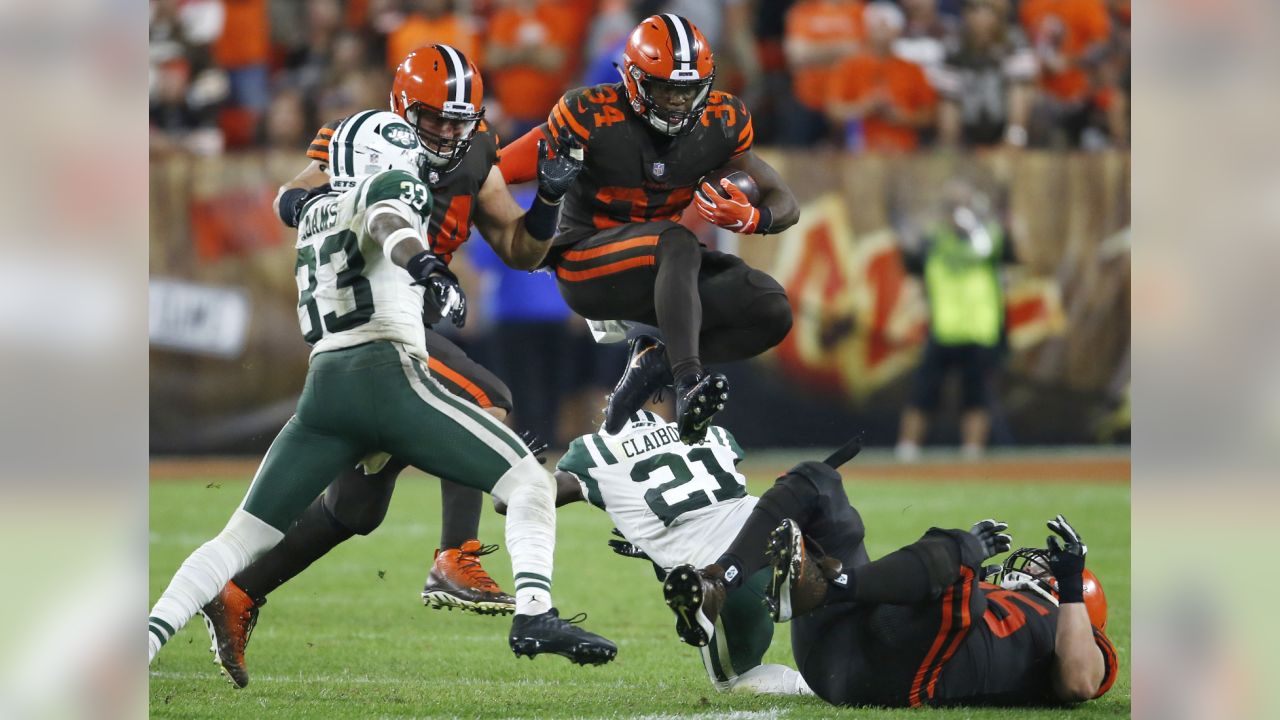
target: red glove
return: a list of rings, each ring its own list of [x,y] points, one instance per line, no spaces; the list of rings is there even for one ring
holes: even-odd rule
[[[720,184],[730,196],[727,200],[705,181],[694,195],[696,208],[700,216],[709,222],[738,233],[751,234],[755,232],[761,217],[760,211],[750,204],[745,194],[728,179],[721,179]]]

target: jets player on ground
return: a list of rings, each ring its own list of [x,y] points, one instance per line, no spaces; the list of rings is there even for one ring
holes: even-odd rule
[[[692,200],[706,220],[739,233],[777,233],[798,222],[799,205],[777,172],[752,152],[753,130],[750,113],[737,97],[711,89],[716,71],[711,50],[703,34],[686,19],[670,13],[647,17],[632,31],[625,49],[621,82],[573,90],[563,96],[545,123],[506,148],[499,166],[509,183],[533,179],[539,147],[568,139],[584,145],[586,167],[566,199],[559,232],[545,264],[554,269],[564,299],[577,314],[592,320],[627,320],[658,326],[666,346],[649,336],[633,339],[630,366],[611,396],[606,413],[606,429],[616,433],[647,397],[674,381],[681,438],[696,443],[728,396],[727,378],[702,365],[754,357],[780,342],[791,328],[791,310],[784,290],[774,279],[731,255],[706,249],[677,219]],[[760,206],[752,206],[742,192],[726,179],[720,185],[728,200],[699,178],[724,166],[746,171],[761,189]]]
[[[666,570],[683,563],[706,565],[722,555],[745,521],[758,500],[746,492],[746,479],[734,467],[744,454],[729,430],[711,425],[703,441],[691,446],[680,442],[677,426],[644,409],[634,413],[618,433],[601,432],[576,438],[557,465],[557,505],[584,499],[608,513],[624,540],[610,543],[620,555],[649,558],[662,578]],[[711,634],[712,641],[702,648],[702,659],[712,683],[719,690],[780,694],[812,694],[796,670],[780,665],[760,663],[772,640],[773,626],[763,599],[769,573],[765,568],[727,595]]]
[[[190,554],[153,608],[149,620],[149,657],[152,661],[163,645],[237,573],[280,541],[289,526],[337,473],[379,453],[390,453],[431,474],[447,475],[489,493],[507,505],[506,534],[514,572],[517,610],[508,641],[516,655],[562,654],[576,663],[607,663],[617,652],[612,642],[559,618],[550,596],[555,528],[554,482],[517,435],[490,415],[451,394],[430,376],[422,328],[423,314],[456,317],[462,312],[456,279],[422,241],[431,212],[432,194],[421,178],[428,170],[416,131],[392,112],[373,112],[354,115],[337,127],[329,148],[334,192],[313,198],[302,210],[297,244],[300,322],[304,336],[313,346],[307,379],[295,413],[271,445],[242,503],[220,534]]]
[[[547,252],[546,240],[554,231],[556,206],[538,202],[526,214],[513,200],[495,166],[498,155],[497,139],[484,123],[483,83],[477,67],[450,45],[432,45],[411,52],[397,69],[392,88],[391,108],[416,128],[428,160],[425,181],[434,198],[424,238],[430,250],[447,265],[454,251],[470,236],[472,220],[507,265],[524,268],[536,266]],[[232,681],[241,688],[249,681],[244,655],[249,636],[267,595],[348,538],[372,532],[382,522],[404,460],[379,458],[385,465],[345,469],[303,513],[279,545],[234,577],[203,611],[219,657]],[[513,612],[515,600],[495,583],[481,565],[480,556],[497,548],[476,540],[483,494],[447,475],[441,479],[442,513],[440,546],[422,592],[423,601],[433,607],[455,607],[476,612],[499,614]],[[430,375],[447,389],[502,421],[513,407],[507,385],[442,335],[427,327],[424,334]],[[291,182],[282,187],[276,203],[283,222],[296,228],[305,201],[330,189],[330,146],[337,120],[321,128],[307,153],[312,162]],[[568,153],[561,162],[542,162],[539,174],[540,193],[552,199],[561,196],[572,182],[580,163]],[[465,309],[456,315],[458,325],[465,320]]]
[[[1048,549],[1022,549],[1005,562],[999,586],[982,581],[1000,566],[984,567],[982,563],[1012,547],[1006,524],[985,519],[968,531],[932,528],[920,540],[873,562],[864,547],[865,529],[860,515],[849,503],[837,467],[851,453],[824,462],[799,463],[762,496],[736,539],[716,562],[697,570],[695,563],[674,568],[664,584],[664,596],[677,617],[677,632],[691,645],[707,644],[706,627],[714,622],[727,593],[735,592],[743,576],[771,567],[767,596],[776,621],[792,621],[792,648],[799,670],[818,696],[834,704],[899,706],[954,705],[1036,705],[1080,702],[1103,695],[1114,683],[1119,666],[1114,648],[1104,633],[1107,607],[1096,578],[1084,567],[1086,549],[1079,535],[1061,515],[1049,522]]]

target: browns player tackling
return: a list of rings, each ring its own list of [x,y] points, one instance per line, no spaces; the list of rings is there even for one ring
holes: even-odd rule
[[[931,528],[920,540],[874,561],[869,559],[862,516],[850,503],[837,467],[857,450],[841,450],[823,462],[800,462],[761,496],[734,540],[716,562],[704,567],[676,566],[664,581],[664,597],[676,616],[677,633],[689,644],[704,647],[726,597],[761,568],[773,567],[766,594],[775,622],[792,622],[792,648],[797,667],[816,695],[833,704],[908,707],[951,705],[1052,705],[1087,701],[1104,695],[1116,680],[1119,664],[1115,648],[1105,634],[1106,601],[1096,577],[1084,567],[1087,550],[1079,534],[1060,514],[1050,521],[1046,549],[1026,548],[1012,554],[1002,566],[983,566],[987,560],[1012,548],[1005,522],[980,520],[969,531]],[[992,572],[998,572],[998,584],[983,582]]]
[[[731,255],[707,249],[677,219],[692,201],[707,221],[742,234],[781,232],[800,217],[797,202],[776,171],[752,152],[752,115],[737,97],[711,89],[715,74],[712,52],[703,34],[686,19],[670,13],[650,16],[634,29],[625,48],[621,82],[571,90],[553,108],[547,122],[504,149],[500,167],[509,184],[533,179],[539,150],[565,143],[585,148],[585,167],[566,196],[557,236],[544,264],[554,270],[565,302],[578,314],[593,320],[627,320],[658,326],[666,343],[645,335],[633,339],[629,366],[608,401],[605,431],[616,433],[649,396],[669,384],[675,384],[678,428],[683,442],[698,442],[727,397],[728,379],[702,365],[750,358],[781,342],[791,327],[791,309],[784,290],[773,278]],[[754,206],[734,183],[722,179],[719,191],[698,179],[724,166],[747,173],[762,191],[759,204]]]

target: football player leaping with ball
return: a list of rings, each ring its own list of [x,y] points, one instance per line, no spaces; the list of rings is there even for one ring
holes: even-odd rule
[[[539,149],[567,142],[585,148],[585,167],[565,199],[558,233],[544,265],[554,269],[562,295],[573,310],[587,319],[635,321],[658,326],[666,344],[646,335],[633,339],[629,366],[609,399],[605,430],[616,433],[651,394],[674,382],[679,432],[684,442],[698,442],[728,396],[728,379],[702,365],[751,358],[781,342],[791,327],[791,309],[784,290],[774,279],[731,255],[706,249],[677,219],[692,201],[707,221],[743,234],[775,233],[794,225],[800,216],[797,201],[774,169],[752,153],[753,131],[750,113],[737,97],[711,89],[716,69],[707,39],[686,19],[670,13],[647,17],[633,31],[625,48],[621,82],[573,90],[563,96],[544,123],[505,149],[499,165],[509,184],[534,178]],[[727,165],[753,178],[762,196],[756,205],[731,181],[722,180],[718,189],[698,180]]]

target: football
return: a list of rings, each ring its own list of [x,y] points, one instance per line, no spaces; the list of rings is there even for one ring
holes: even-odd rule
[[[713,171],[705,175],[698,183],[697,187],[701,188],[703,182],[709,182],[723,198],[728,198],[727,191],[721,187],[719,181],[726,178],[740,189],[747,198],[751,205],[757,205],[762,197],[758,186],[752,177],[743,171],[728,167],[724,167]]]

